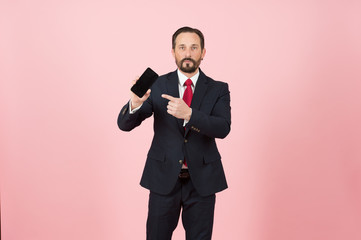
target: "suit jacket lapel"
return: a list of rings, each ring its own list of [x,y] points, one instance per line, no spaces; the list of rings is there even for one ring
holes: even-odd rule
[[[179,86],[178,88],[179,82],[177,72],[176,70],[169,75],[166,87],[167,87],[167,94],[174,97],[179,98]],[[180,130],[182,133],[183,135],[184,131],[183,124],[184,120],[182,119],[178,119],[174,117],[175,121],[176,120]]]
[[[191,104],[191,108],[193,108],[199,110],[203,98],[207,90],[208,85],[208,81],[204,73],[199,69],[200,73],[199,77],[196,84],[195,89],[192,100]],[[186,136],[189,131],[189,128],[187,128],[185,134]]]
[[[177,71],[173,72],[168,76],[167,86],[166,84],[167,90],[167,94],[172,96],[175,97],[179,98],[179,93],[178,82],[179,82],[178,78]]]
[[[199,69],[200,73],[199,77],[196,84],[195,89],[192,100],[191,107],[192,108],[199,109],[201,104],[201,102],[207,90],[208,85],[207,83],[207,79],[203,72]]]

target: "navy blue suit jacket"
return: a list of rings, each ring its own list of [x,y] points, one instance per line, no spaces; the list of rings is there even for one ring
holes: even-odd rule
[[[219,152],[216,145],[215,138],[223,138],[227,136],[230,131],[231,120],[230,105],[230,95],[227,83],[216,81],[208,77],[200,70],[200,74],[196,84],[191,106],[192,110],[192,114],[189,122],[183,127],[184,119],[178,119],[167,113],[167,108],[168,100],[161,97],[161,94],[167,94],[179,98],[178,79],[177,71],[172,72],[159,77],[151,89],[151,95],[143,104],[140,109],[133,114],[129,114],[129,102],[124,106],[121,111],[118,118],[118,125],[121,130],[129,131],[140,125],[143,120],[154,114],[154,135],[151,146],[149,150],[140,184],[144,187],[154,192],[161,194],[167,194],[171,192],[177,180],[184,159],[186,159],[192,182],[198,193],[203,196],[210,195],[228,188]]]

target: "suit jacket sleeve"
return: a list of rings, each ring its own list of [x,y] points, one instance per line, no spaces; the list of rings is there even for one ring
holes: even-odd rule
[[[192,114],[190,120],[186,125],[186,127],[193,131],[200,133],[212,138],[225,138],[230,131],[231,119],[230,94],[229,89],[227,83],[223,83],[221,89],[214,105],[210,114],[205,113],[200,110],[192,108]]]
[[[130,131],[141,124],[143,120],[151,116],[153,112],[152,107],[152,102],[151,95],[143,104],[139,110],[132,114],[129,113],[129,100],[128,103],[124,105],[119,114],[117,121],[118,126],[121,130],[126,131]]]

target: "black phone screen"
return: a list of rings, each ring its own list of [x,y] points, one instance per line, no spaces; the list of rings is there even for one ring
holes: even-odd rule
[[[152,69],[148,67],[145,71],[140,77],[136,83],[132,86],[131,91],[136,94],[140,98],[144,96],[144,95],[147,91],[154,83],[157,79],[159,77],[157,73],[152,70]]]

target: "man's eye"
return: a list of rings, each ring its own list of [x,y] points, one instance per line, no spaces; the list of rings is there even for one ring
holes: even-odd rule
[[[198,48],[196,47],[192,47],[193,50],[196,50]]]

